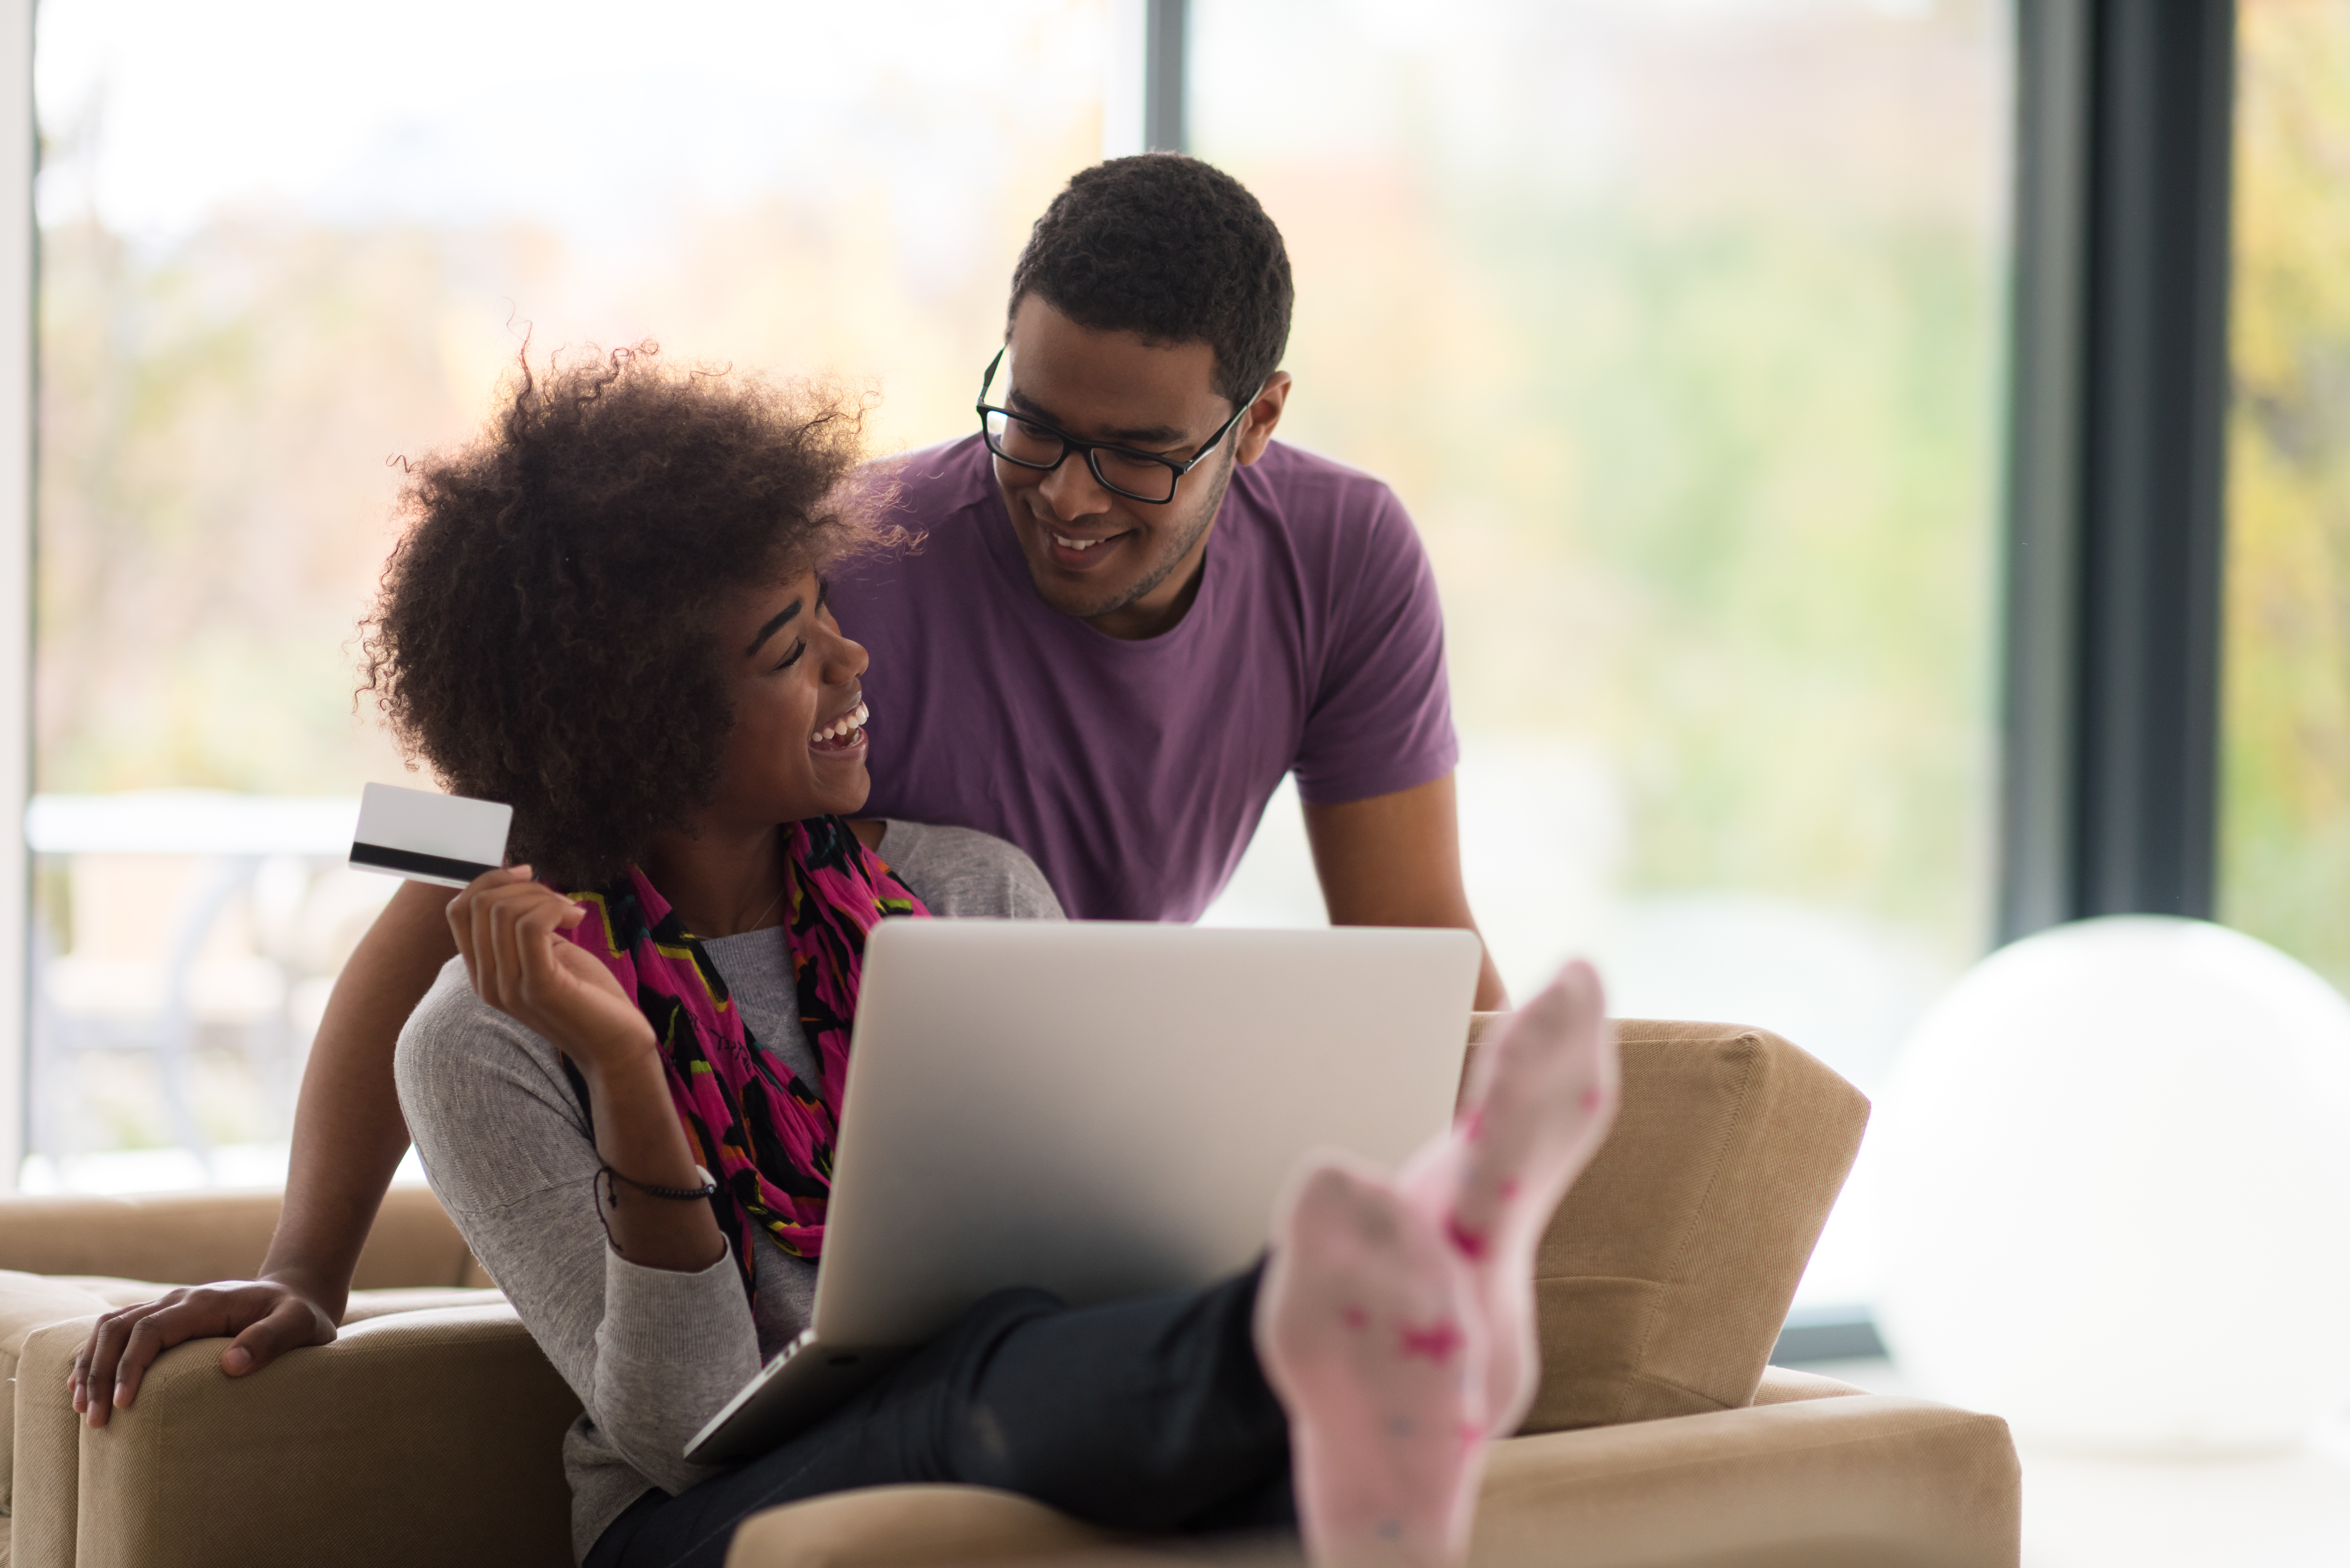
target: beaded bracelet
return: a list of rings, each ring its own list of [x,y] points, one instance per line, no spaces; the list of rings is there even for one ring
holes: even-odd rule
[[[614,1253],[627,1256],[611,1233],[606,1210],[618,1210],[618,1185],[628,1186],[650,1197],[675,1200],[699,1200],[710,1199],[719,1191],[719,1186],[705,1168],[696,1164],[695,1171],[704,1184],[699,1188],[672,1188],[638,1182],[608,1165],[601,1165],[592,1184],[596,1193],[598,1217]]]

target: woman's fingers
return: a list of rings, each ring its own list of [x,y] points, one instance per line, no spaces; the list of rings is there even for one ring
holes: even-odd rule
[[[243,1329],[220,1358],[223,1370],[231,1376],[240,1376],[263,1368],[288,1350],[332,1342],[337,1336],[338,1327],[322,1309],[305,1298],[288,1292],[265,1315]]]
[[[478,995],[503,1008],[515,981],[515,959],[509,946],[502,942],[502,912],[516,902],[553,895],[528,879],[526,867],[486,874],[461,895],[464,907],[461,916],[452,907],[452,929],[458,932],[460,950],[467,957],[469,977]]]
[[[498,889],[530,883],[533,872],[528,865],[498,868],[484,874],[458,893],[447,906],[446,916],[467,971],[469,980],[480,992],[482,974],[480,961],[485,950],[482,940],[484,928],[480,922],[483,897]]]
[[[251,1372],[291,1348],[332,1341],[338,1329],[324,1309],[287,1285],[271,1281],[242,1281],[177,1289],[156,1300],[103,1314],[76,1361],[70,1380],[77,1411],[93,1427],[104,1427],[112,1409],[130,1407],[157,1355],[191,1339],[238,1335],[222,1355],[223,1369],[234,1376]]]
[[[554,936],[556,916],[571,905],[554,890],[534,884],[507,890],[490,908],[490,921],[501,988],[500,1004],[510,1012],[535,1007],[546,998],[534,990],[534,977],[544,974],[546,950]]]
[[[84,1350],[77,1407],[92,1428],[104,1427],[111,1409],[119,1403],[128,1403],[120,1387],[135,1328],[141,1323],[177,1303],[185,1292],[174,1292],[160,1300],[115,1310],[100,1316]],[[136,1372],[143,1372],[143,1364],[133,1369],[131,1393],[135,1394]],[[144,1349],[149,1361],[162,1346]]]

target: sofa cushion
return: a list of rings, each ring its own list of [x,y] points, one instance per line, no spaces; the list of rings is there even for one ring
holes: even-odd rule
[[[1535,1433],[1742,1407],[1752,1402],[1798,1282],[1857,1148],[1869,1109],[1865,1096],[1824,1064],[1771,1032],[1730,1025],[1622,1022],[1623,1097],[1616,1125],[1597,1156],[1561,1205],[1538,1253],[1534,1275],[1544,1367],[1541,1386],[1521,1432]]]
[[[725,1559],[726,1568],[890,1568],[948,1562],[965,1563],[1005,1559],[1032,1560],[1102,1548],[1121,1539],[1028,1498],[988,1488],[955,1485],[901,1485],[861,1489],[816,1498],[755,1513],[735,1531]]]
[[[25,1339],[35,1330],[54,1323],[87,1317],[107,1311],[114,1303],[81,1284],[15,1271],[0,1271],[0,1516],[11,1512],[14,1467],[14,1400],[18,1366]]]

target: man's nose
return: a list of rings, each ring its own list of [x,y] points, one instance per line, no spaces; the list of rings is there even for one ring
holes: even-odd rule
[[[1094,476],[1083,454],[1072,451],[1055,469],[1045,474],[1039,489],[1056,517],[1066,522],[1104,512],[1110,506],[1110,494]]]

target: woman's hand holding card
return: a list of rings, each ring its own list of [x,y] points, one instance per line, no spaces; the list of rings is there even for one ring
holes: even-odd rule
[[[490,871],[468,885],[449,905],[448,918],[473,989],[483,999],[552,1043],[588,1074],[635,1064],[655,1053],[657,1044],[650,1023],[602,963],[560,934],[578,924],[586,910],[552,888],[533,881],[527,866]]]

